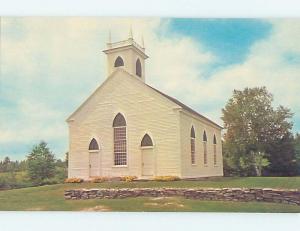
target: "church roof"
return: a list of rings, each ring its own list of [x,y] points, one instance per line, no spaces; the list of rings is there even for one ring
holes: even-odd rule
[[[149,87],[160,94],[173,102],[192,114],[193,114],[200,117],[205,120],[209,122],[222,129],[224,127],[222,127],[216,123],[204,116],[199,113],[191,108],[184,104],[178,100],[162,92],[147,84],[145,84]]]
[[[189,107],[178,100],[164,93],[149,85],[145,83],[143,83],[143,84],[161,95],[179,106],[190,113],[195,115],[205,120],[221,129],[223,129],[223,127],[222,127],[216,123]],[[111,76],[113,76],[117,71],[121,71],[128,74],[128,75],[133,77],[133,75],[122,69],[118,69],[112,73],[92,94],[71,114],[67,119],[66,121],[68,121],[86,104],[88,100],[90,100],[103,85],[108,82],[108,80],[112,79]],[[139,81],[138,79],[137,82],[141,83],[140,79]],[[134,79],[136,78],[131,78]]]

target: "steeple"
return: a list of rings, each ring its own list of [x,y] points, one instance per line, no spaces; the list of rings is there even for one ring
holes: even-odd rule
[[[135,41],[133,37],[132,29],[130,27],[128,39],[123,41],[115,42],[111,42],[111,36],[109,31],[109,39],[107,45],[107,49],[103,51],[107,56],[107,67],[108,75],[110,75],[114,70],[118,68],[122,68],[135,77],[141,81],[145,82],[145,59],[149,58],[145,53],[145,49],[142,38],[142,46]]]
[[[144,38],[142,34],[141,40],[142,44],[141,42],[142,46],[143,49],[145,47],[144,42]]]
[[[129,39],[133,39],[133,36],[132,27],[130,27],[129,34]]]
[[[108,41],[109,45],[111,42],[111,31],[109,30]]]

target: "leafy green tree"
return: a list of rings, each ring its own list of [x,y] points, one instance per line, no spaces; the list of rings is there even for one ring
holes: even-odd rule
[[[297,169],[297,173],[300,174],[300,134],[296,134],[295,136],[294,143],[295,153],[296,159]]]
[[[31,152],[27,157],[27,169],[30,179],[39,184],[43,182],[43,180],[48,179],[54,176],[55,174],[55,161],[54,156],[47,146],[47,143],[42,141],[39,144],[34,146]]]
[[[257,176],[262,176],[262,172],[263,168],[269,166],[270,164],[269,160],[266,158],[266,154],[262,152],[254,152],[252,151],[251,153],[253,161],[253,163],[256,173]]]
[[[224,139],[224,165],[226,168],[225,173],[227,172],[239,175],[256,175],[263,172],[264,169],[267,169],[265,157],[269,159],[270,166],[279,166],[272,163],[277,155],[274,149],[269,148],[276,144],[280,145],[283,138],[289,134],[292,127],[290,120],[292,116],[290,110],[282,106],[275,109],[272,106],[273,96],[269,93],[265,87],[256,87],[254,88],[246,88],[242,91],[238,90],[233,90],[233,95],[222,110],[223,114],[222,119],[224,123],[225,132]],[[292,167],[291,162],[294,157],[284,150],[279,154],[287,157],[282,159],[283,162],[279,163],[285,168]],[[264,153],[264,157],[260,156],[254,157],[252,153]],[[261,161],[261,165],[258,170],[258,164]]]

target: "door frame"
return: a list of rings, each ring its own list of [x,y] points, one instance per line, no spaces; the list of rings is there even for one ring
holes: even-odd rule
[[[89,170],[89,178],[99,176],[101,176],[101,160],[100,149],[98,150],[90,150],[89,153],[88,172]],[[91,154],[97,154],[98,156],[98,169],[97,174],[96,176],[92,176],[91,173]]]
[[[155,166],[154,147],[155,146],[143,146],[145,147],[141,147],[141,176],[144,177],[151,176],[155,176],[156,169],[155,168],[156,164]],[[143,160],[144,155],[143,151],[146,150],[150,150],[151,148],[152,152],[151,154],[152,156],[152,175],[144,175],[143,171],[144,169],[144,158]]]

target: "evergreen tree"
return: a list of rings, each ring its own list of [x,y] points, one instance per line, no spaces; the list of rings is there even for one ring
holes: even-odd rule
[[[29,177],[36,183],[40,183],[45,179],[53,177],[55,174],[55,161],[54,156],[48,148],[46,143],[42,141],[38,145],[34,146],[31,152],[27,157],[27,168]]]
[[[296,154],[294,146],[294,140],[292,134],[287,134],[281,139],[280,139],[276,142],[271,143],[267,148],[267,152],[271,154],[269,154],[270,165],[267,169],[267,171],[268,175],[283,176],[289,176],[296,175],[297,171]]]

